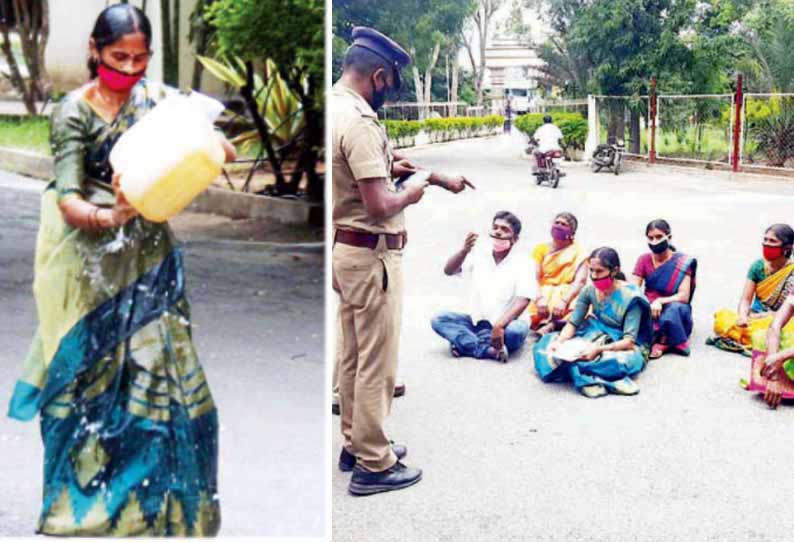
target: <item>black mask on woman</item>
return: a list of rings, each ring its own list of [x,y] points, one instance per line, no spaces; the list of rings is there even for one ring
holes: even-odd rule
[[[668,239],[664,239],[664,240],[654,245],[649,243],[648,245],[651,251],[655,254],[660,254],[666,251],[669,247],[669,243]]]

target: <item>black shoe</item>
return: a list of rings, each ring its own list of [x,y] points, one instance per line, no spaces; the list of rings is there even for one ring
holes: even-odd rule
[[[332,414],[335,415],[339,416],[340,414],[340,407],[339,403],[332,403]]]
[[[399,384],[395,384],[393,395],[396,398],[405,395],[406,387],[404,383],[397,383]]]
[[[368,472],[359,465],[354,468],[349,487],[349,492],[354,495],[360,496],[401,489],[408,487],[420,481],[422,476],[422,471],[419,469],[408,467],[398,461],[390,468],[380,472]]]
[[[341,472],[346,472],[352,471],[356,464],[356,457],[350,453],[343,447],[340,456],[338,465]],[[404,458],[407,454],[407,446],[400,444],[396,444],[390,441],[391,446],[394,453],[398,460]]]

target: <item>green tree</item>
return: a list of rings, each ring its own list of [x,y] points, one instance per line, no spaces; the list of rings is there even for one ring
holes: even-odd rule
[[[794,3],[787,0],[764,0],[755,4],[752,10],[748,11],[740,24],[735,27],[735,32],[745,39],[750,49],[744,66],[751,76],[751,84],[757,91],[776,92],[794,92],[794,17]]]
[[[547,62],[546,72],[551,82],[575,94],[591,93],[617,95],[636,95],[648,93],[651,78],[655,76],[660,80],[660,90],[687,93],[715,93],[728,91],[733,77],[732,70],[746,49],[731,31],[731,27],[746,13],[750,3],[743,0],[549,0],[544,2],[553,32],[549,39],[538,47],[538,55]],[[611,101],[608,134],[613,135],[622,134],[624,129],[625,107],[629,104],[632,151],[638,151],[640,116],[645,113],[641,102]],[[695,114],[696,119],[711,113],[697,110]]]
[[[474,7],[474,0],[395,0],[388,2],[379,2],[372,0],[338,0],[333,4],[334,20],[334,33],[348,43],[352,41],[351,34],[353,26],[370,26],[392,38],[406,48],[412,57],[411,73],[416,101],[422,103],[429,103],[432,98],[433,76],[443,51],[456,41],[463,26],[464,20]]]
[[[50,83],[46,68],[44,56],[46,45],[49,38],[49,4],[47,0],[1,0],[0,5],[0,48],[7,66],[7,72],[0,72],[3,77],[10,81],[16,91],[20,94],[29,115],[37,114],[36,102],[44,100],[50,92]],[[23,76],[19,60],[12,49],[11,34],[16,34],[19,40],[22,62],[27,71],[27,77]]]
[[[473,9],[467,18],[462,33],[462,43],[467,52],[472,72],[474,77],[477,105],[481,106],[483,102],[483,86],[486,63],[486,57],[485,53],[491,31],[494,24],[494,16],[505,0],[476,0]],[[475,60],[475,47],[477,54],[478,60]]]
[[[308,182],[309,198],[320,200],[323,195],[323,184],[316,168],[323,147],[324,123],[324,2],[320,0],[219,0],[208,7],[208,20],[215,28],[215,43],[220,54],[228,58],[239,57],[245,62],[246,84],[240,91],[266,149],[269,160],[274,167],[277,194],[295,194],[304,175]],[[272,59],[281,78],[299,99],[305,122],[305,128],[301,137],[295,171],[287,181],[281,169],[277,150],[273,148],[267,125],[259,110],[254,93],[256,66],[265,67],[265,59]],[[262,78],[267,82],[269,75],[263,67]]]

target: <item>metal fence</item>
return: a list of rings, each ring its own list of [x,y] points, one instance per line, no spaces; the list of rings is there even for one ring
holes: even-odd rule
[[[730,164],[732,149],[732,134],[734,107],[733,94],[716,94],[714,95],[657,95],[657,119],[655,138],[656,155],[660,158],[671,158],[683,161]]]
[[[794,94],[745,94],[742,108],[741,151],[741,167],[748,168],[794,169]]]
[[[586,98],[579,100],[541,100],[537,101],[530,106],[528,110],[529,113],[553,113],[557,112],[574,113],[580,113],[586,120],[588,117],[588,102]]]
[[[428,104],[413,102],[401,102],[384,105],[378,113],[381,120],[423,120],[429,118],[466,117],[480,117],[489,113],[482,107],[472,107],[467,102],[432,102]]]
[[[596,145],[606,143],[612,135],[624,141],[627,154],[634,155],[655,163],[657,159],[679,162],[690,162],[729,168],[734,171],[767,169],[794,171],[794,93],[743,93],[741,76],[733,94],[693,94],[687,95],[655,94],[652,89],[651,96],[592,96],[588,98],[590,116],[587,152],[592,153]]]

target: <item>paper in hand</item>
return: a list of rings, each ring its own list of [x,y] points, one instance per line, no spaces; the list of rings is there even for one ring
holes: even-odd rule
[[[570,362],[579,360],[584,353],[592,347],[592,343],[582,338],[572,338],[565,341],[558,346],[556,351],[553,353],[553,357],[561,361],[565,361]]]

